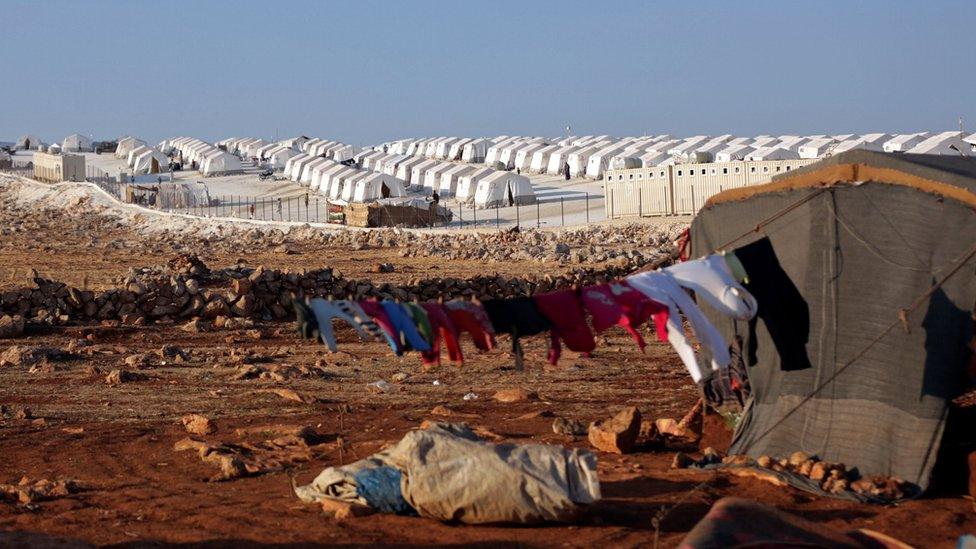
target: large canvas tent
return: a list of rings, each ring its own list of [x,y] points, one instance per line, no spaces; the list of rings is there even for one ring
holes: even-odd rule
[[[129,154],[133,149],[146,146],[148,143],[133,137],[125,137],[120,140],[116,149],[115,156],[120,159],[127,158]]]
[[[478,208],[489,208],[533,204],[537,201],[529,179],[511,172],[499,171],[480,180],[475,191],[474,206]]]
[[[925,490],[938,455],[951,400],[963,392],[973,329],[972,311],[976,298],[974,235],[976,231],[976,160],[956,156],[902,155],[853,150],[774,178],[770,184],[728,190],[712,197],[691,225],[692,256],[703,256],[723,247],[734,251],[750,278],[746,285],[758,300],[758,318],[750,322],[732,321],[703,304],[703,310],[729,342],[740,341],[751,387],[751,396],[734,436],[729,454],[788,456],[798,450],[857,469],[862,476],[897,476]],[[788,480],[802,487],[802,478]]]
[[[479,167],[474,172],[460,177],[455,190],[454,197],[457,202],[467,204],[473,203],[477,186],[479,181],[496,172],[488,167]]]
[[[91,139],[83,135],[75,133],[64,138],[61,145],[61,150],[65,152],[71,152],[75,153],[80,152],[94,152],[93,143]]]
[[[218,149],[213,149],[208,154],[203,157],[200,163],[200,170],[205,176],[224,175],[242,173],[243,169],[240,159],[234,155]]]
[[[478,169],[474,166],[462,164],[460,165],[454,165],[441,175],[437,189],[440,196],[446,198],[454,195],[458,184],[461,177],[473,173]]]
[[[485,161],[485,157],[488,149],[494,143],[489,139],[476,139],[463,146],[461,160],[467,163],[480,163]]]
[[[155,174],[167,171],[169,164],[169,158],[158,150],[153,148],[146,151],[134,158],[132,167],[133,173],[140,174]]]
[[[357,180],[352,198],[352,202],[362,203],[375,201],[383,198],[400,197],[407,195],[402,181],[386,174],[373,172],[364,177]]]
[[[36,150],[47,145],[36,135],[28,134],[20,137],[14,145],[14,150]]]

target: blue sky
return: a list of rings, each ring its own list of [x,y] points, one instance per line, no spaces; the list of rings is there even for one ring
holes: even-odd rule
[[[363,1],[126,1],[0,0],[0,51],[4,52],[0,94],[0,140],[12,140],[27,131],[53,141],[75,131],[105,139],[130,133],[154,141],[180,134],[213,140],[231,136],[282,137],[300,134],[340,139],[357,145],[410,136],[523,134],[560,135],[568,123],[576,134],[640,135],[646,133],[698,134],[825,133],[956,129],[958,115],[976,132],[976,1],[701,1],[695,2]]]

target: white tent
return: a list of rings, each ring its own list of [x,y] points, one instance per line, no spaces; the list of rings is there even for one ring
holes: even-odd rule
[[[636,151],[632,150],[625,151],[612,157],[609,165],[609,169],[633,169],[643,167],[640,155],[640,151]]]
[[[289,179],[293,179],[293,170],[304,160],[311,157],[306,153],[300,153],[286,160],[283,171],[284,176]]]
[[[711,139],[709,136],[704,136],[700,135],[687,138],[682,140],[677,144],[665,151],[672,156],[676,156],[683,160],[687,158],[689,154],[699,147],[703,145]],[[655,150],[661,147],[655,146]]]
[[[267,163],[268,167],[276,170],[284,168],[289,160],[301,154],[292,148],[287,147],[283,147],[273,151],[269,155]]]
[[[371,202],[382,198],[401,197],[406,195],[403,182],[393,177],[386,174],[374,172],[356,181],[352,202]]]
[[[919,132],[921,133],[903,134],[897,135],[883,144],[883,148],[885,152],[906,152],[929,137],[929,132]]]
[[[478,208],[488,208],[532,204],[537,201],[529,179],[523,176],[508,172],[499,171],[479,181],[475,193],[474,206]]]
[[[715,154],[715,162],[727,162],[744,160],[746,156],[757,150],[748,144],[740,143],[738,144],[730,145]]]
[[[385,155],[382,151],[372,151],[359,157],[359,163],[363,169],[370,169],[374,162],[379,159]]]
[[[460,161],[462,154],[465,145],[474,141],[472,138],[463,138],[450,145],[446,159],[452,161]]]
[[[569,154],[566,163],[568,163],[571,177],[579,177],[585,174],[586,167],[590,156],[605,146],[604,142],[599,144],[589,145]]]
[[[606,169],[608,169],[610,160],[613,156],[623,151],[626,147],[618,144],[608,146],[596,151],[588,158],[585,170],[585,175],[590,178],[595,179],[601,178]]]
[[[328,169],[322,172],[317,182],[313,181],[313,184],[318,193],[328,196],[334,177],[350,168],[344,164],[336,163]]]
[[[329,200],[336,200],[340,198],[345,185],[350,179],[360,174],[366,173],[354,168],[348,167],[335,174],[330,177],[328,194]]]
[[[396,153],[394,156],[383,163],[382,172],[388,175],[396,177],[398,168],[401,164],[411,159],[410,156]]]
[[[536,143],[520,147],[515,151],[514,158],[514,167],[520,171],[527,171],[531,164],[532,156],[535,152],[549,147],[548,143]]]
[[[61,145],[62,151],[69,152],[93,152],[94,150],[92,140],[85,136],[77,133],[64,138]]]
[[[38,148],[46,145],[37,135],[27,134],[19,138],[14,146],[14,150],[38,150]]]
[[[434,154],[435,158],[444,160],[448,159],[451,146],[455,143],[461,141],[461,138],[455,137],[450,137],[441,140],[437,143]]]
[[[439,161],[427,159],[422,162],[414,165],[411,169],[411,177],[407,180],[409,186],[413,189],[419,189],[423,187],[425,182],[426,170],[437,165]]]
[[[567,145],[551,152],[550,151],[548,163],[546,167],[545,173],[552,175],[564,174],[568,160],[569,155],[579,150],[581,147],[574,145]]]
[[[320,191],[322,179],[325,173],[334,168],[341,165],[327,158],[326,161],[311,168],[311,176],[309,182],[309,189],[316,192]]]
[[[201,164],[201,171],[204,175],[208,176],[241,173],[243,170],[241,160],[235,155],[214,148],[210,153],[203,157]]]
[[[535,151],[532,153],[528,171],[531,173],[544,173],[547,167],[549,158],[552,152],[558,150],[563,147],[558,144],[551,144]]]
[[[476,139],[463,146],[461,161],[469,163],[480,163],[485,161],[485,157],[488,149],[493,143],[490,139]]]
[[[300,176],[297,182],[302,185],[307,186],[311,185],[313,170],[323,165],[331,165],[332,161],[325,158],[318,157],[303,166]]]
[[[406,182],[409,187],[411,184],[413,167],[414,167],[427,161],[424,158],[415,156],[408,156],[408,159],[400,163],[397,167],[394,175],[399,179]]]
[[[474,202],[475,193],[478,183],[483,179],[495,173],[495,170],[488,167],[478,167],[474,172],[460,177],[456,188],[454,196],[457,202],[466,204]]]
[[[460,177],[474,172],[478,169],[474,166],[461,164],[459,165],[454,165],[449,169],[441,174],[439,184],[437,190],[441,197],[449,197],[455,194]]]
[[[149,149],[135,158],[132,168],[134,173],[139,174],[155,174],[167,171],[169,163],[169,158],[161,152],[155,149]]]
[[[746,160],[749,161],[787,160],[794,159],[799,159],[799,154],[794,150],[785,149],[777,146],[772,147],[766,147],[758,149],[747,155]]]
[[[876,151],[884,151],[883,146],[886,141],[890,140],[893,136],[882,133],[876,133],[872,134],[867,134],[860,136],[854,136],[835,145],[830,152],[834,155],[850,150],[857,149]]]
[[[823,137],[821,138],[811,139],[796,149],[799,156],[804,159],[815,159],[823,157],[829,150],[839,142],[834,139],[829,137]]]
[[[438,163],[430,167],[424,172],[423,189],[425,193],[430,194],[438,189],[441,175],[455,166],[454,164],[447,162],[438,162]]]
[[[127,156],[126,161],[126,165],[131,168],[135,165],[135,159],[144,153],[153,150],[149,147],[144,145],[135,148],[131,150]]]
[[[245,158],[253,158],[258,157],[258,151],[265,146],[271,144],[267,141],[262,139],[257,139],[247,144],[247,145],[244,151]]]
[[[289,179],[298,183],[301,179],[302,173],[307,165],[322,158],[310,155],[305,158],[298,161],[293,164]]]
[[[799,153],[798,152],[799,147],[804,145],[814,139],[819,139],[826,136],[810,136],[806,137],[802,136],[781,136],[780,141],[775,146],[775,147],[792,151]]]
[[[357,182],[361,179],[369,176],[374,173],[362,170],[358,170],[357,173],[351,175],[343,181],[341,192],[337,198],[339,200],[350,202],[353,200]]]
[[[910,154],[926,154],[960,156],[970,156],[972,153],[970,145],[963,140],[964,134],[958,131],[949,131],[934,135],[917,144],[911,149],[906,152]]]
[[[129,153],[136,148],[146,146],[146,142],[132,137],[127,137],[120,140],[116,149],[115,156],[118,158],[128,158]]]
[[[716,154],[727,147],[729,142],[734,138],[729,134],[714,137],[704,143],[689,153],[687,157],[690,162],[702,163],[713,162]]]

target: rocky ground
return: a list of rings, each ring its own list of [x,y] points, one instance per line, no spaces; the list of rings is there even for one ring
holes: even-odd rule
[[[623,331],[607,331],[590,359],[567,351],[557,367],[547,365],[545,337],[526,340],[526,371],[516,371],[505,339],[494,352],[480,353],[465,342],[466,364],[422,370],[418,356],[394,357],[379,344],[359,344],[350,330],[339,328],[340,353],[328,354],[323,347],[299,339],[291,324],[264,301],[273,283],[325,273],[371,292],[443,284],[446,279],[515,285],[511,291],[531,291],[541,281],[647,266],[669,255],[669,244],[682,227],[663,224],[546,232],[429,235],[398,231],[324,231],[309,228],[223,227],[207,221],[161,219],[119,209],[77,188],[58,191],[9,180],[0,181],[0,303],[16,307],[24,326],[0,325],[0,408],[0,545],[79,544],[185,543],[438,544],[674,546],[720,496],[747,496],[839,530],[871,528],[920,546],[952,546],[959,535],[976,529],[973,501],[945,491],[894,506],[861,505],[811,495],[754,478],[671,467],[677,451],[699,458],[698,444],[681,439],[635,440],[623,455],[597,450],[603,497],[577,524],[536,527],[464,526],[414,518],[379,515],[342,519],[329,518],[318,506],[302,504],[291,492],[292,482],[308,483],[322,468],[366,457],[427,420],[466,422],[493,440],[610,448],[620,440],[589,439],[580,428],[600,419],[609,431],[619,421],[681,417],[697,401],[697,392],[669,346],[653,342],[642,355]],[[122,289],[140,299],[139,286],[167,285],[169,303],[208,291],[232,308],[247,294],[262,306],[220,315],[151,314],[140,301],[136,318],[97,314],[104,303],[124,303]],[[37,278],[65,283],[65,308],[19,294]],[[84,295],[71,296],[68,287],[97,296],[116,292],[88,317]],[[259,279],[238,296],[234,280],[248,280],[259,270],[281,278]],[[195,257],[212,273],[194,273]],[[706,445],[721,438],[709,429]]]

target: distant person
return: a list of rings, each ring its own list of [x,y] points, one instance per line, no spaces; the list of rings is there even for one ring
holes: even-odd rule
[[[439,203],[439,194],[435,191],[434,190],[431,196],[431,202],[435,205]]]
[[[282,209],[282,199],[278,197],[276,207],[276,212],[279,220],[283,220]]]
[[[249,205],[249,213],[250,219],[254,219],[255,213],[255,206],[253,203]]]
[[[517,175],[520,175],[521,173],[521,172],[520,168],[516,168]]]
[[[308,209],[309,205],[309,195],[310,194],[306,193],[304,198],[305,208]]]
[[[569,163],[564,163],[563,172],[564,172],[565,180],[570,180],[570,168],[568,164]]]

